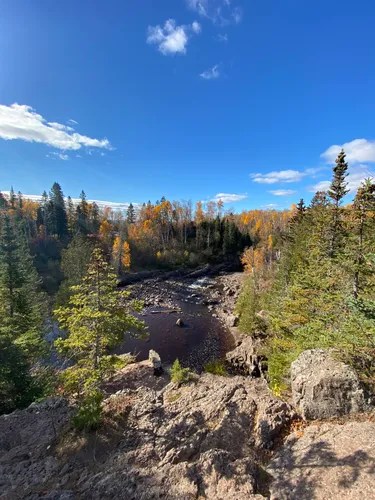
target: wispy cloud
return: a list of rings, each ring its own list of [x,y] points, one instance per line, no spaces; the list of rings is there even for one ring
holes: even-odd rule
[[[295,183],[301,181],[304,177],[309,176],[314,176],[318,172],[325,169],[325,167],[319,167],[315,168],[309,168],[302,171],[289,169],[289,170],[274,171],[264,174],[258,173],[250,174],[250,178],[252,178],[253,182],[265,184],[286,183]]]
[[[52,152],[48,154],[47,153],[46,157],[54,160],[57,159],[58,159],[66,161],[69,159],[69,156],[66,154],[61,153],[57,152]]]
[[[89,204],[96,203],[99,208],[103,209],[107,207],[111,208],[113,210],[126,211],[129,206],[130,202],[116,202],[97,200],[87,200]],[[39,202],[43,199],[41,195],[33,195],[23,194],[24,199],[29,199],[33,201]],[[72,200],[75,205],[79,204],[82,201],[78,198],[73,198]],[[9,197],[10,193],[9,191],[0,191],[7,197]],[[133,207],[137,208],[141,206],[141,204],[133,202]],[[64,199],[67,200],[67,198]]]
[[[267,191],[270,193],[276,196],[287,196],[292,195],[296,193],[296,191],[292,190],[286,190],[280,189],[278,190],[273,190]]]
[[[375,178],[375,172],[371,170],[368,166],[363,164],[358,164],[360,165],[350,166],[348,170],[349,175],[347,176],[348,188],[352,194],[356,191],[363,181],[367,178]],[[314,185],[309,188],[309,191],[313,192],[322,191],[327,191],[331,184],[331,180],[323,180]]]
[[[259,208],[264,209],[271,209],[269,210],[275,209],[280,206],[278,204],[274,204],[270,203],[270,204],[263,205]]]
[[[215,37],[215,41],[216,40],[220,42],[224,42],[224,43],[228,42],[228,35],[226,34],[219,34]]]
[[[162,28],[160,25],[154,26],[149,26],[148,31],[147,43],[157,45],[160,52],[164,55],[171,55],[179,53],[182,54],[186,54],[188,42],[192,34],[199,34],[201,31],[201,26],[196,20],[190,25],[185,25],[177,26],[175,19],[168,19]]]
[[[66,122],[72,125],[78,125],[78,122],[77,121],[73,119],[70,119]]]
[[[185,0],[189,8],[197,13],[202,17],[209,19],[215,24],[223,26],[242,23],[243,15],[243,10],[238,6],[233,7],[231,0]]]
[[[281,171],[274,171],[264,174],[257,173],[255,174],[250,174],[250,176],[253,180],[253,182],[267,184],[274,184],[279,182],[286,183],[299,182],[306,174],[297,170],[283,170]]]
[[[235,194],[221,193],[217,193],[211,201],[220,201],[220,200],[224,203],[230,203],[240,201],[245,199],[248,198],[248,194]]]
[[[200,76],[201,78],[206,80],[217,79],[219,78],[221,74],[220,69],[220,65],[216,65],[211,68],[207,70],[200,74]]]
[[[73,128],[54,122],[49,122],[42,116],[36,113],[34,109],[27,105],[20,105],[15,103],[9,106],[0,105],[0,138],[7,140],[23,140],[29,142],[34,142],[41,143],[63,150],[78,150],[85,147],[112,149],[110,142],[106,139],[101,140],[92,138],[73,132]]]
[[[335,159],[343,148],[346,154],[346,158],[349,164],[364,163],[368,162],[373,164],[375,161],[375,141],[364,139],[355,139],[353,141],[339,145],[333,145],[328,148],[321,156],[328,164],[335,164]]]

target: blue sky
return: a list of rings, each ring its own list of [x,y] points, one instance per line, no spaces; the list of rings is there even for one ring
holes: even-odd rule
[[[375,4],[372,0],[331,0],[308,2],[293,0],[148,0],[127,1],[65,0],[61,2],[46,0],[2,0],[0,19],[0,189],[6,191],[12,185],[23,193],[38,195],[58,180],[66,194],[76,198],[83,188],[90,199],[118,202],[141,202],[158,198],[204,200],[214,199],[219,193],[236,210],[274,205],[283,208],[303,197],[308,201],[314,188],[326,188],[333,159],[343,144],[347,150],[351,173],[350,186],[354,189],[363,178],[371,174],[375,158],[374,110],[375,67],[373,27]]]

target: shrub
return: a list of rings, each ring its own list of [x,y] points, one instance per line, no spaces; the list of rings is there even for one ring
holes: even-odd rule
[[[204,366],[205,372],[221,376],[228,376],[228,373],[225,364],[224,360],[220,359],[218,359],[208,363]]]
[[[98,391],[93,391],[85,396],[76,415],[73,418],[73,423],[74,427],[80,430],[92,431],[97,429],[100,426],[102,414],[102,407],[103,395]]]
[[[174,362],[170,372],[172,382],[176,383],[181,384],[188,382],[190,378],[189,375],[189,369],[187,368],[182,368],[178,359],[177,358]]]

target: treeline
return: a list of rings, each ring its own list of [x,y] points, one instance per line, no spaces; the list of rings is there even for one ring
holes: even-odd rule
[[[49,193],[43,192],[40,201],[33,201],[11,189],[9,195],[0,194],[0,413],[9,412],[55,390],[56,377],[53,368],[45,364],[50,347],[44,338],[55,318],[68,328],[70,336],[55,346],[63,353],[69,352],[69,358],[77,360],[73,370],[67,370],[62,386],[67,391],[89,393],[96,400],[100,395],[97,390],[98,381],[118,363],[117,358],[107,356],[107,350],[122,338],[124,324],[138,325],[130,312],[134,304],[118,307],[121,294],[117,294],[116,286],[120,275],[130,270],[158,267],[194,266],[204,263],[238,259],[245,248],[266,241],[275,255],[290,214],[288,211],[248,211],[238,215],[224,210],[222,202],[197,203],[194,209],[191,202],[161,200],[136,206],[130,204],[126,212],[101,209],[94,203],[89,203],[83,190],[78,201],[65,197],[60,184],[54,183]],[[100,278],[98,290],[89,285],[93,268]],[[87,343],[84,350],[78,338]],[[81,373],[92,373],[90,377],[84,378]],[[92,355],[93,344],[96,355]]]
[[[333,348],[337,356],[352,364],[362,376],[366,383],[374,385],[375,379],[375,185],[372,179],[368,179],[359,187],[352,203],[343,207],[343,199],[348,193],[348,166],[345,160],[345,153],[341,152],[337,159],[330,188],[327,192],[317,192],[307,208],[302,199],[294,209],[281,243],[277,260],[270,258],[270,247],[263,243],[245,251],[243,261],[249,276],[238,306],[241,317],[240,324],[243,330],[252,335],[265,335],[264,352],[268,359],[271,383],[277,391],[287,389],[290,364],[303,350],[313,348]]]

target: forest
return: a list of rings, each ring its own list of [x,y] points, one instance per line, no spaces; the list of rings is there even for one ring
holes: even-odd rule
[[[327,192],[317,192],[308,207],[302,200],[288,210],[250,210],[237,214],[225,209],[222,202],[197,202],[194,208],[190,201],[170,201],[162,198],[154,203],[130,204],[126,212],[101,209],[94,203],[89,203],[83,190],[78,203],[66,196],[57,182],[35,202],[11,189],[10,194],[0,196],[0,413],[7,413],[55,392],[71,395],[82,405],[77,417],[77,425],[86,425],[88,412],[93,419],[101,403],[100,383],[127,361],[110,353],[128,331],[142,337],[145,325],[137,315],[143,304],[131,299],[127,290],[117,288],[123,274],[146,269],[196,268],[206,263],[242,263],[246,274],[246,280],[237,305],[241,331],[263,339],[262,353],[268,361],[268,375],[272,389],[279,395],[288,390],[288,371],[290,364],[303,350],[314,347],[335,347],[337,355],[354,366],[368,385],[374,384],[375,371],[373,361],[375,353],[374,246],[375,184],[368,178],[358,189],[353,201],[346,205],[348,165],[343,151],[337,159],[330,188]],[[46,334],[56,320],[67,335],[54,342],[54,348],[66,362],[63,370],[54,368],[48,363],[51,347],[46,341]]]

